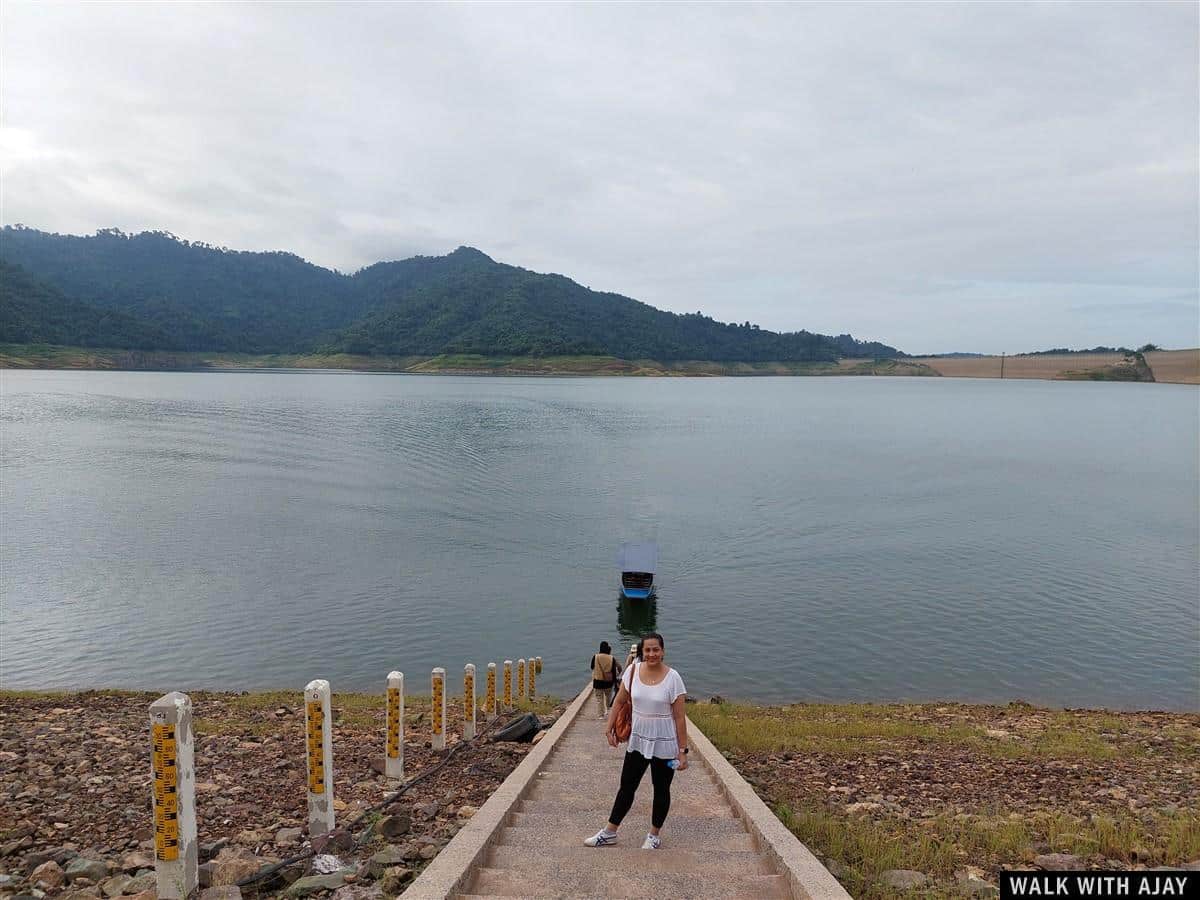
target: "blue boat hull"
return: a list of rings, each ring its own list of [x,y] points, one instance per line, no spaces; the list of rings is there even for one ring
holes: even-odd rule
[[[628,599],[635,599],[642,600],[650,598],[655,593],[653,584],[649,589],[640,589],[621,586],[621,595]]]

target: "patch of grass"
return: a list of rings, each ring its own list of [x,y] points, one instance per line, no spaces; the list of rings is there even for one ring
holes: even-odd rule
[[[985,726],[964,722],[932,721],[925,706],[897,704],[807,704],[783,707],[755,707],[728,704],[699,704],[689,707],[689,715],[717,746],[737,753],[812,752],[858,756],[864,754],[897,751],[896,742],[963,745],[998,758],[1083,758],[1102,761],[1118,753],[1128,756],[1143,752],[1125,727],[1114,727],[1115,717],[1101,715],[1083,718],[1069,714],[1047,714],[1047,723],[1035,729],[1026,729],[1001,737],[989,735]],[[1103,736],[1111,732],[1116,740]]]
[[[1188,813],[1139,819],[1133,816],[1080,818],[1052,810],[1018,818],[1000,811],[976,817],[938,817],[916,821],[898,818],[871,819],[848,816],[834,810],[814,807],[799,809],[781,803],[773,809],[783,824],[819,855],[836,860],[843,869],[840,879],[854,897],[872,900],[896,897],[897,893],[877,882],[881,873],[889,869],[916,869],[944,882],[921,896],[956,896],[953,885],[956,874],[968,863],[991,871],[1000,865],[1027,865],[1033,859],[1035,842],[1043,841],[1055,851],[1084,856],[1097,854],[1129,864],[1178,865],[1200,856],[1200,814]]]
[[[193,728],[198,736],[207,736],[241,734],[250,734],[256,736],[262,736],[279,733],[287,725],[273,721],[251,721],[240,719],[195,718],[193,722]]]
[[[797,751],[855,754],[871,751],[871,741],[880,743],[879,750],[895,749],[887,744],[901,739],[927,742],[957,742],[984,736],[982,730],[966,725],[944,726],[913,721],[888,713],[885,707],[835,705],[792,707],[783,709],[719,705],[699,705],[689,708],[689,715],[711,740],[721,748],[743,753]]]

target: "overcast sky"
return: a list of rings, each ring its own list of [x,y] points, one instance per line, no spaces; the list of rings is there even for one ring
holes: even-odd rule
[[[1196,3],[755,5],[53,4],[4,1],[0,53],[0,218],[65,233],[155,229],[238,249],[287,249],[323,266],[352,271],[371,262],[476,246],[499,261],[554,272],[676,312],[701,310],[717,319],[883,340],[909,352],[1008,351],[1153,342],[1172,347],[1200,346],[1199,8]]]

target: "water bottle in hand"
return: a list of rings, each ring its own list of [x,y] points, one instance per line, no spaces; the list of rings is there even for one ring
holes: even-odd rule
[[[674,770],[678,768],[679,764],[678,759],[670,759],[667,764],[670,769]]]

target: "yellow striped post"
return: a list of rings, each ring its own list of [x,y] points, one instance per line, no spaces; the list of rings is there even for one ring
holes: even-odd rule
[[[463,740],[470,740],[474,738],[476,733],[476,725],[475,666],[467,663],[464,668],[464,682],[463,711],[464,721],[462,734]]]
[[[158,896],[172,900],[182,900],[198,888],[198,856],[197,827],[194,798],[195,782],[191,698],[179,692],[172,692],[161,697],[149,706],[152,741],[152,807],[154,826],[156,880]]]
[[[513,664],[511,660],[505,660],[503,664],[503,705],[506,712],[513,708],[513,685],[512,681],[513,671],[512,672]]]
[[[431,684],[432,704],[432,749],[437,750],[444,750],[446,746],[446,706],[445,683],[445,668],[437,667],[432,670]]]
[[[387,678],[386,733],[385,776],[390,779],[402,780],[404,776],[404,675],[398,671],[392,671]]]
[[[487,676],[486,691],[484,701],[484,709],[492,718],[498,714],[497,703],[496,664],[489,661],[487,669]]]
[[[528,665],[528,696],[531,701],[536,699],[536,681],[537,669],[535,657],[530,657]]]
[[[517,661],[517,668],[516,672],[517,684],[517,695],[518,699],[524,699],[526,695],[526,661],[522,658]]]
[[[310,682],[304,690],[306,730],[309,834],[314,836],[327,833],[335,828],[335,812],[333,802],[333,781],[331,719],[330,700],[331,694],[329,682],[323,679],[317,679]]]

